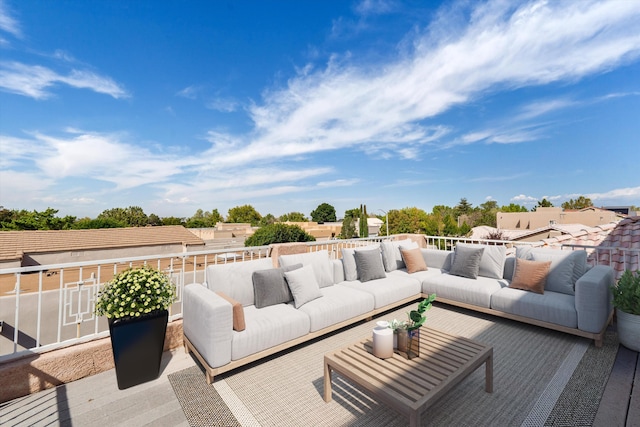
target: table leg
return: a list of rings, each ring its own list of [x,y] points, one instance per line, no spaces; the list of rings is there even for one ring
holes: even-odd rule
[[[493,392],[493,358],[492,353],[487,359],[485,363],[486,367],[486,374],[485,372],[486,377],[485,382],[486,380],[486,392],[491,393]]]
[[[419,427],[420,425],[420,415],[418,411],[412,411],[410,414],[410,427]]]
[[[326,360],[324,363],[324,401],[329,403],[332,399],[332,387],[331,383],[332,379],[332,370]]]

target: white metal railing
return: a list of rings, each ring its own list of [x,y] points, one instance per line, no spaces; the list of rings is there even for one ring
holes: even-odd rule
[[[205,281],[205,270],[208,265],[229,263],[269,257],[269,246],[256,247],[209,250],[121,258],[93,261],[0,269],[0,327],[0,362],[16,358],[29,353],[46,351],[108,336],[108,324],[105,318],[100,318],[94,315],[95,300],[100,286],[124,269],[144,265],[151,265],[167,273],[176,286],[177,300],[170,308],[170,321],[182,318],[182,291],[185,284]]]
[[[108,325],[105,318],[99,318],[94,315],[95,297],[100,286],[111,279],[115,274],[127,268],[149,264],[168,273],[177,289],[177,300],[170,309],[170,320],[180,319],[183,313],[182,292],[185,284],[206,281],[206,269],[208,265],[238,262],[271,256],[269,246],[232,248],[175,253],[39,266],[0,269],[0,363],[29,353],[46,351],[108,336]],[[640,249],[631,249],[577,245],[565,245],[559,249],[576,250],[588,250],[591,264],[622,265],[626,268],[637,268],[640,261]],[[403,237],[396,235],[356,239],[307,242],[308,252],[327,250],[332,259],[341,258],[341,249],[365,246]],[[539,243],[432,236],[424,236],[428,248],[452,250],[459,242],[507,246],[508,250],[514,250],[516,245],[526,245],[541,246]]]

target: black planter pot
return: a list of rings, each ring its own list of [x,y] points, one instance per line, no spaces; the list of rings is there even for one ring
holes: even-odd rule
[[[158,378],[160,371],[161,362],[168,319],[168,310],[159,310],[138,318],[116,319],[109,319],[109,327],[116,372],[118,388],[122,390]]]

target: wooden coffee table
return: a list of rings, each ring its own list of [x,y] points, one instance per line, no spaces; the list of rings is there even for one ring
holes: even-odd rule
[[[493,347],[465,338],[452,335],[436,330],[424,327],[420,331],[420,356],[409,361],[396,353],[389,359],[379,359],[373,355],[372,341],[370,337],[338,350],[328,353],[324,357],[324,400],[329,403],[332,398],[331,375],[334,370],[368,390],[378,399],[399,412],[409,416],[411,426],[419,426],[422,413],[439,398],[483,364],[485,364],[485,390],[490,393],[493,391]]]

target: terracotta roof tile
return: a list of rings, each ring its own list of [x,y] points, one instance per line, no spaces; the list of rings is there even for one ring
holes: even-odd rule
[[[111,249],[142,246],[151,246],[173,244],[198,245],[204,245],[204,241],[199,238],[182,226],[160,226],[156,227],[140,227],[101,229],[77,230],[8,231],[0,232],[0,260],[14,260],[22,258],[22,254],[97,249]]]

